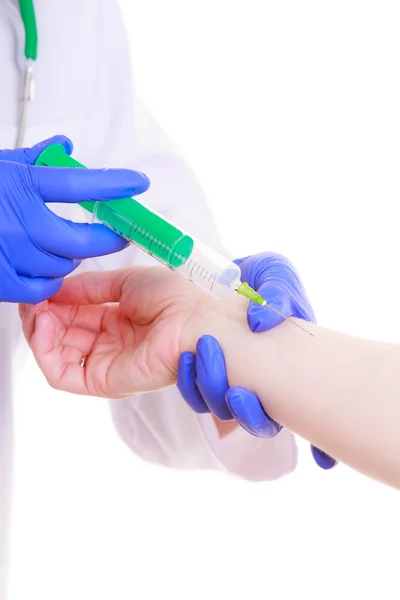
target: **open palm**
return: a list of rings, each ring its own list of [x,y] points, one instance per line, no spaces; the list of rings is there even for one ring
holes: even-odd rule
[[[199,305],[210,300],[185,280],[162,268],[139,267],[103,273],[87,273],[67,278],[60,292],[50,300],[34,306],[20,305],[24,333],[32,349],[38,364],[50,385],[58,389],[74,393],[114,398],[157,389],[173,384],[176,380],[176,370],[180,354],[189,341],[183,338],[192,327],[184,327],[200,313]],[[80,364],[83,355],[87,355],[86,365],[83,369]]]

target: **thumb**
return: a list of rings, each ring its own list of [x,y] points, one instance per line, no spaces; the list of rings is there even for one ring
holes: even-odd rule
[[[81,305],[94,305],[106,303],[118,303],[121,297],[123,288],[126,281],[132,274],[135,268],[128,268],[108,271],[81,273],[65,279],[62,288],[52,299],[55,302],[62,304]]]
[[[39,166],[31,166],[30,168],[33,182],[39,194],[45,202],[78,203],[82,202],[101,201],[121,199],[145,192],[150,187],[150,182],[147,176],[140,172],[127,169],[96,169],[74,168]]]
[[[250,329],[254,332],[259,332],[266,331],[275,327],[289,317],[293,316],[292,301],[288,296],[275,285],[266,285],[260,287],[259,292],[266,302],[267,306],[261,306],[254,303],[250,303],[247,316]]]
[[[25,156],[25,164],[31,165],[35,164],[36,161],[40,154],[49,146],[53,144],[59,144],[63,146],[67,154],[70,155],[73,149],[73,144],[71,140],[67,137],[62,135],[57,135],[42,141],[30,148],[21,149]]]
[[[61,144],[64,148],[68,155],[72,153],[73,145],[70,139],[64,136],[58,135],[43,141],[30,148],[22,148],[11,150],[8,149],[0,151],[0,160],[15,162],[26,165],[33,165],[41,153],[51,144]]]

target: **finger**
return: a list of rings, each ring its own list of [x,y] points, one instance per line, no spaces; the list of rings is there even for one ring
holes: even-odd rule
[[[17,277],[20,285],[18,290],[15,290],[14,299],[10,302],[20,302],[35,305],[51,297],[58,292],[61,287],[63,280],[61,279]]]
[[[19,312],[21,320],[22,328],[23,333],[26,339],[29,346],[31,346],[31,342],[33,333],[34,332],[36,315],[40,312],[48,312],[48,301],[44,301],[36,305],[33,305],[22,303],[19,306]]]
[[[64,365],[70,365],[74,367],[78,365],[81,366],[82,357],[85,355],[89,356],[92,350],[98,336],[98,332],[92,331],[84,326],[83,327],[73,326],[69,325],[66,329],[65,334],[62,338],[60,347],[61,355]]]
[[[41,251],[37,248],[33,247],[31,252],[27,253],[13,252],[13,266],[18,275],[32,278],[36,277],[49,278],[64,278],[78,268],[82,260],[65,258]]]
[[[266,414],[259,400],[255,394],[244,388],[240,387],[233,387],[228,390],[226,397],[227,403],[232,414],[240,426],[250,434],[260,438],[270,439],[276,437],[283,427],[277,423]]]
[[[269,318],[255,306],[250,305],[249,325],[256,331],[263,331],[279,324],[285,318],[292,316],[315,323],[316,319],[302,283],[292,263],[282,255],[268,252],[264,252],[239,261],[241,269],[242,280],[246,281],[252,287],[271,305]]]
[[[48,312],[40,312],[36,315],[34,331],[31,340],[31,347],[38,365],[50,385],[56,389],[63,390],[78,394],[86,394],[87,390],[85,380],[86,375],[85,368],[80,367],[80,363],[74,364],[68,364],[65,360],[62,353],[62,346],[56,344],[56,323],[54,317]]]
[[[39,194],[44,202],[76,203],[86,201],[103,201],[120,199],[143,193],[150,187],[150,181],[146,175],[137,171],[125,169],[96,169],[32,166],[30,168],[32,179]]]
[[[5,301],[15,303],[37,304],[50,297],[60,289],[63,279],[31,278],[18,275],[10,262],[6,253],[0,246],[0,262],[1,266],[0,281],[0,301]]]
[[[328,470],[336,466],[339,462],[334,459],[321,450],[312,445],[311,446],[311,451],[314,459],[318,466],[324,470]]]
[[[99,332],[84,326],[86,325],[78,326],[74,320],[74,325],[69,325],[66,329],[65,334],[62,339],[62,344],[65,349],[73,349],[79,351],[79,358],[84,353],[89,353],[91,350]],[[50,308],[50,313],[51,312],[51,305]]]
[[[286,258],[277,254],[269,252],[263,252],[248,257],[242,260],[240,265],[242,278],[245,281],[254,289],[258,291],[263,284],[273,281],[276,278],[282,278],[282,272],[293,272],[293,268]]]
[[[111,317],[112,313],[119,310],[118,306],[100,305],[95,305],[79,306],[75,304],[68,305],[55,302],[53,296],[50,300],[50,309],[53,315],[66,327],[71,327],[90,332],[97,336],[102,332],[105,325],[104,321],[106,317]]]
[[[55,144],[59,144],[63,146],[67,154],[70,155],[73,150],[73,144],[71,140],[67,137],[62,135],[57,135],[42,141],[30,148],[24,148],[23,150],[25,157],[25,163],[30,165],[34,164],[41,153],[49,146]]]
[[[290,267],[288,261],[279,255],[264,252],[257,255],[246,257],[235,261],[241,268],[241,277],[262,296],[266,302],[268,306],[261,306],[251,302],[249,305],[247,318],[250,329],[254,332],[266,331],[276,326],[294,313],[292,300],[289,296],[286,288],[279,283],[282,278],[282,270],[284,266],[287,270]],[[280,279],[276,275],[280,274]]]
[[[270,252],[264,252],[246,258],[240,263],[242,280],[246,281],[252,288],[259,292],[262,286],[274,283],[287,294],[294,294],[298,295],[305,292],[298,274],[291,262],[285,256]]]
[[[242,258],[235,259],[233,262],[240,267],[250,258],[250,255]],[[243,277],[243,273],[242,271],[242,275]]]
[[[178,362],[177,387],[183,398],[193,411],[200,414],[210,412],[210,410],[204,401],[196,384],[196,358],[194,354],[190,352],[183,352],[180,357]]]
[[[227,376],[224,356],[221,348],[216,339],[211,336],[207,335],[200,338],[197,344],[196,353],[196,369],[197,373],[196,384],[205,402],[213,414],[214,414],[221,420],[232,420],[232,415],[225,401],[225,397],[229,387]]]
[[[129,244],[129,242],[102,224],[97,224],[77,223],[65,220],[49,211],[49,214],[45,221],[51,223],[51,228],[46,230],[42,223],[38,220],[29,225],[35,240],[42,249],[49,253],[71,259],[75,259],[82,260],[88,258],[109,255],[120,251],[126,248]]]
[[[287,318],[293,316],[292,299],[283,294],[276,285],[270,285],[266,284],[260,288],[259,292],[266,302],[266,306],[261,306],[251,302],[248,309],[247,318],[250,329],[254,332],[259,332],[266,331],[276,326],[282,322]]]
[[[51,300],[56,303],[76,305],[80,306],[119,302],[125,282],[130,277],[136,269],[132,268],[126,268],[113,271],[94,272],[82,273],[66,279],[61,289]],[[141,270],[140,266],[137,270]]]
[[[64,136],[57,135],[41,142],[30,148],[20,148],[13,150],[4,150],[0,151],[0,160],[4,160],[27,165],[33,165],[42,151],[52,144],[61,144],[67,153],[71,155],[73,147],[71,140]]]
[[[120,251],[127,246],[128,242],[105,226],[100,224],[76,223],[63,219],[50,210],[42,200],[39,194],[32,193],[32,184],[28,176],[29,172],[25,166],[9,163],[10,176],[15,177],[16,186],[23,180],[24,184],[18,192],[23,199],[28,189],[28,196],[23,200],[18,204],[18,215],[21,222],[21,230],[25,230],[36,246],[40,249],[57,256],[70,259],[82,259],[105,255]],[[39,167],[45,169],[48,167]]]
[[[255,284],[254,277],[260,264],[262,261],[261,254],[257,255],[251,255],[235,261],[240,267],[241,271],[241,277],[242,281],[246,281],[254,290],[255,288]]]
[[[85,353],[94,343],[102,329],[106,310],[104,306],[85,306],[77,307],[73,305],[69,306],[55,303],[52,298],[49,302],[43,302],[35,306],[20,303],[19,312],[21,319],[23,332],[29,344],[33,334],[36,315],[40,312],[50,312],[60,327],[64,330],[62,341],[64,346],[69,348],[78,349],[81,353]],[[107,312],[113,309],[109,306]]]
[[[37,310],[34,314],[32,333],[30,337],[31,344],[33,344],[33,339],[36,334],[35,347],[35,354],[44,354],[52,352],[55,347],[55,326],[54,319],[48,310],[43,311]]]

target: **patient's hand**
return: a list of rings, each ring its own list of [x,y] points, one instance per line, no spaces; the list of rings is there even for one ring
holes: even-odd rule
[[[192,344],[188,338],[193,330],[193,344],[197,341],[195,324],[210,301],[208,297],[182,278],[164,268],[136,267],[117,271],[86,273],[68,278],[64,281],[61,291],[51,299],[35,306],[21,305],[20,310],[24,333],[39,366],[51,386],[68,392],[114,398],[157,389],[175,383],[179,355]],[[83,355],[87,355],[86,366],[80,367]]]

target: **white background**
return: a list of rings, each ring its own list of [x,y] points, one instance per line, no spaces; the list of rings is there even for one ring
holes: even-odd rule
[[[140,2],[122,1],[131,40],[137,88],[143,100],[190,160],[212,205],[225,242],[237,256],[264,250],[280,251],[292,259],[301,274],[321,324],[361,336],[400,343],[398,308],[400,304],[399,270],[400,60],[399,14],[396,2],[317,1],[147,0]],[[272,598],[345,599],[400,597],[398,562],[400,531],[398,493],[370,481],[340,465],[334,472],[322,472],[313,464],[307,444],[300,441],[300,464],[295,474],[273,484],[250,484],[215,473],[175,473],[139,462],[119,441],[110,422],[106,405],[99,401],[59,395],[56,401],[31,363],[22,381],[17,407],[18,425],[12,599],[37,598],[41,600],[134,599]],[[34,406],[27,393],[34,386],[44,391],[40,404]]]

